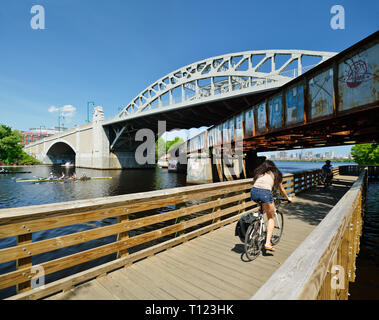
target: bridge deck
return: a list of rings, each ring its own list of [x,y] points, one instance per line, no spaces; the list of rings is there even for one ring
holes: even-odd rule
[[[296,201],[283,207],[285,227],[281,241],[276,247],[276,252],[272,254],[262,255],[252,262],[247,262],[243,252],[243,245],[234,234],[235,223],[206,234],[166,251],[78,286],[69,291],[57,294],[47,299],[144,299],[148,300],[163,299],[188,299],[192,300],[199,299],[203,300],[216,299],[249,299],[269,278],[318,224],[348,190],[357,177],[349,176],[337,176],[332,188],[326,189],[320,186],[312,190],[298,194]]]

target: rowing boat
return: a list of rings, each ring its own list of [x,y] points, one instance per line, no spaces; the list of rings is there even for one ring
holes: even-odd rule
[[[80,179],[81,178],[73,179],[43,179],[25,180],[16,180],[16,182],[45,182],[62,181],[80,181],[95,180],[112,179],[112,177],[86,177],[88,178]]]
[[[23,174],[27,173],[31,173],[31,171],[6,171],[4,172],[0,172],[0,174],[19,174],[23,173]]]

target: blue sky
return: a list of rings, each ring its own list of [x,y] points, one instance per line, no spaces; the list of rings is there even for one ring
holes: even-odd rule
[[[171,0],[152,1],[148,0],[131,1],[121,0],[2,0],[0,8],[1,65],[0,80],[0,122],[20,130],[43,126],[52,127],[58,125],[58,112],[49,112],[53,105],[57,110],[66,106],[65,123],[68,127],[85,123],[87,116],[87,101],[103,106],[106,118],[116,115],[120,107],[126,105],[147,86],[172,71],[190,63],[213,56],[239,51],[269,49],[300,49],[326,51],[341,51],[378,30],[379,22],[379,2],[370,0],[352,1],[253,1],[193,0],[189,1]],[[345,7],[345,30],[333,30],[330,26],[331,15],[330,10],[336,3]],[[37,4],[45,7],[45,30],[33,30],[29,24],[33,16],[30,12],[31,7]]]

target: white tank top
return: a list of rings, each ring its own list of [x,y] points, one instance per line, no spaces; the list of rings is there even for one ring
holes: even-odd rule
[[[264,174],[259,176],[254,183],[253,187],[263,189],[273,190],[272,189],[274,185],[274,176],[272,172],[270,171]]]

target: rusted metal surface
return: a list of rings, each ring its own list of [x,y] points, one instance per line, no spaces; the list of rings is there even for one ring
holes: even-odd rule
[[[282,149],[321,147],[362,143],[370,143],[379,141],[379,124],[377,120],[379,109],[379,74],[378,70],[379,60],[379,31],[319,66],[290,83],[285,85],[282,89],[272,94],[263,95],[259,98],[251,101],[245,97],[242,104],[246,103],[246,109],[239,111],[231,118],[227,118],[210,130],[209,146],[222,149],[222,144],[232,145],[237,148],[239,138],[243,136],[243,148],[259,151],[268,151]]]
[[[295,123],[304,122],[304,85],[300,84],[289,89],[286,94],[286,100],[287,104],[286,109],[286,125],[290,125]]]
[[[268,103],[269,111],[269,127],[272,128],[278,128],[282,127],[282,99],[282,95],[279,95],[269,99]]]
[[[379,47],[379,43],[369,48],[360,52],[353,56],[346,59],[339,63],[338,81],[339,97],[339,110],[342,111],[351,109],[355,107],[372,103],[379,100],[379,71],[378,67]]]
[[[260,132],[264,132],[266,127],[266,112],[265,103],[259,104],[261,105],[256,106],[256,111],[257,127],[257,131]]]
[[[245,124],[245,132],[244,132],[245,137],[251,137],[253,134],[253,122],[254,118],[253,113],[253,107],[245,112],[245,120],[244,118]]]
[[[244,113],[240,113],[242,114],[237,115],[235,119],[235,124],[236,128],[235,137],[237,139],[242,139],[243,137],[243,117]]]
[[[310,113],[311,119],[313,119],[324,116],[331,115],[333,112],[333,70],[334,69],[330,68],[310,79],[308,84],[309,86],[309,94],[308,98],[309,104],[311,107]]]

